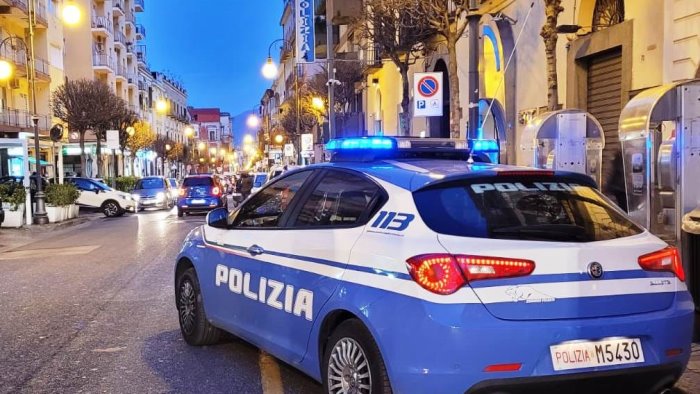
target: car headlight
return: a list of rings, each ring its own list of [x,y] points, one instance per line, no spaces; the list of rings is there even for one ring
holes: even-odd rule
[[[160,202],[164,200],[165,200],[165,194],[162,192],[158,192],[156,195],[156,200]]]

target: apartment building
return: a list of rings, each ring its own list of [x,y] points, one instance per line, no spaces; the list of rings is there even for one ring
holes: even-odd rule
[[[51,91],[62,83],[64,76],[64,30],[58,14],[61,1],[51,0],[2,0],[0,4],[0,39],[4,44],[0,49],[0,58],[8,61],[12,64],[14,72],[9,80],[0,82],[0,176],[13,175],[24,175],[25,171],[34,171],[33,118],[32,93],[28,73],[27,56],[29,41],[28,31],[30,6],[36,10],[35,46],[36,92],[37,111],[41,150],[40,157],[47,165],[48,175],[55,175],[60,148],[48,141],[48,131],[54,122],[49,103]],[[21,138],[29,138],[25,143],[14,142]],[[27,157],[32,157],[29,164],[26,169]]]

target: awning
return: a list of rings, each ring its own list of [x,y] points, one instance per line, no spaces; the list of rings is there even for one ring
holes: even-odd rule
[[[30,162],[28,163],[34,164],[36,163],[36,159],[35,158],[30,156],[28,160]],[[49,165],[49,163],[45,161],[41,160],[40,161],[40,165]]]

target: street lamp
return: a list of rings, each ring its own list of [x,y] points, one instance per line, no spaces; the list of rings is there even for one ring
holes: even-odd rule
[[[320,97],[313,97],[312,100],[312,107],[318,110],[322,110],[325,108],[325,104],[322,98]]]
[[[184,133],[187,138],[190,138],[194,136],[194,129],[192,126],[188,126],[184,128]]]
[[[132,126],[128,126],[126,130],[127,134],[131,137],[133,137],[135,133],[135,128]]]
[[[63,5],[62,14],[62,19],[64,23],[70,26],[75,26],[80,22],[81,16],[81,10],[76,4],[70,1]]]
[[[277,134],[274,138],[274,140],[277,145],[281,145],[284,141],[284,136],[280,134]]]
[[[168,109],[169,109],[169,105],[167,101],[163,99],[158,99],[156,102],[156,110],[159,114],[163,115],[163,114],[167,113]]]
[[[199,142],[198,146],[198,150],[201,151],[205,149],[206,148],[206,144],[203,142]]]
[[[268,51],[268,57],[266,62],[262,68],[262,74],[266,79],[271,80],[275,79],[278,75],[279,71],[278,67],[272,58],[271,53],[272,48],[276,43],[285,41],[282,39],[277,39],[270,44]]]
[[[258,116],[254,114],[250,114],[247,119],[246,123],[249,128],[253,129],[257,128],[260,124],[260,120]]]

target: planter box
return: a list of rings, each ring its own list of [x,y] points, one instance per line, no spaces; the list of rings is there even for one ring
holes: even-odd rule
[[[5,210],[5,218],[1,226],[1,227],[12,228],[19,228],[25,225],[25,219],[24,215],[25,211],[23,204],[18,207],[17,211],[10,211],[9,208]]]
[[[56,223],[71,219],[78,217],[78,208],[75,204],[68,206],[55,207],[49,206],[46,207],[48,217],[50,223]]]

